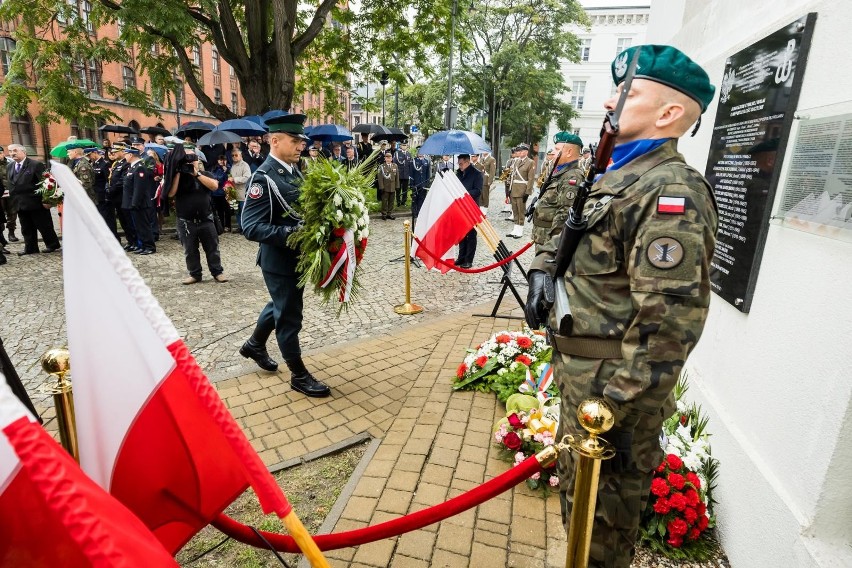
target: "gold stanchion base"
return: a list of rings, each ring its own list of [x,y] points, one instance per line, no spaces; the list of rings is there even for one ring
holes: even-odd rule
[[[418,305],[409,303],[404,303],[406,304],[401,304],[394,307],[395,313],[402,315],[411,315],[419,313],[423,311],[422,307]]]

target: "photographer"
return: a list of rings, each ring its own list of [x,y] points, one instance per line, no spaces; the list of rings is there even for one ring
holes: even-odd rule
[[[218,236],[216,231],[211,204],[211,192],[218,188],[217,180],[202,171],[202,165],[192,147],[177,146],[169,156],[166,165],[165,187],[169,187],[169,197],[174,197],[177,217],[177,230],[184,249],[187,268],[189,276],[181,282],[188,285],[200,282],[202,278],[202,269],[198,247],[200,243],[204,250],[210,272],[216,281],[222,283],[228,281],[221,264]]]

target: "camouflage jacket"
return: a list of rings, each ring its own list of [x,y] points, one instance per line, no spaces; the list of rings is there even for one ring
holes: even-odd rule
[[[95,174],[90,161],[85,156],[77,160],[73,167],[73,172],[78,179],[88,195],[92,200],[93,202],[97,203],[98,201],[94,191]]]
[[[589,223],[564,280],[574,317],[573,336],[620,341],[621,359],[591,359],[575,356],[565,357],[565,377],[572,383],[585,386],[587,393],[605,397],[615,410],[618,426],[632,429],[642,417],[671,410],[671,393],[686,359],[700,338],[710,303],[709,267],[714,248],[718,217],[715,201],[707,181],[686,163],[676,149],[677,140],[671,140],[621,168],[604,174],[593,186],[585,210]],[[531,268],[552,273],[555,267],[546,261],[553,258],[559,239],[555,237],[536,255]],[[551,311],[551,327],[556,323]]]
[[[553,175],[541,188],[539,199],[536,204],[533,219],[532,241],[540,246],[545,244],[555,235],[559,234],[568,215],[568,211],[575,199],[577,187],[584,178],[584,172],[578,168],[578,162],[574,161]]]

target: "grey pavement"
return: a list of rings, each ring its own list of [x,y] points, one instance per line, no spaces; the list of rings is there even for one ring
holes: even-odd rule
[[[254,363],[241,357],[237,350],[253,329],[257,314],[269,298],[259,269],[255,264],[257,246],[240,235],[226,233],[220,238],[223,266],[231,281],[223,284],[216,283],[205,270],[203,282],[189,286],[180,285],[186,274],[182,248],[177,241],[165,234],[159,241],[157,254],[144,257],[129,255],[208,376],[214,381],[241,375],[256,370]],[[359,338],[374,337],[419,324],[432,318],[462,311],[486,301],[496,299],[499,289],[500,270],[471,275],[452,272],[445,275],[412,266],[412,301],[424,307],[424,313],[412,316],[400,316],[392,308],[404,302],[404,262],[394,260],[403,257],[403,217],[393,221],[372,220],[370,240],[360,270],[362,292],[349,309],[338,316],[336,306],[321,306],[318,296],[307,290],[305,296],[304,327],[300,336],[305,353]],[[9,263],[0,268],[0,333],[9,354],[39,410],[47,419],[52,418],[52,401],[39,390],[52,380],[40,369],[39,356],[49,348],[66,344],[64,300],[62,284],[62,256],[56,253],[18,257],[15,253],[23,248],[23,243],[10,243]],[[513,227],[499,211],[501,190],[493,192],[489,217],[499,235],[504,235]],[[482,266],[495,261],[481,238],[478,243],[475,266]],[[515,250],[528,240],[505,238],[510,249]],[[505,312],[517,306],[509,294],[503,302]],[[528,251],[520,260],[525,267],[529,264],[533,252]],[[273,356],[278,353],[273,337],[268,347]]]

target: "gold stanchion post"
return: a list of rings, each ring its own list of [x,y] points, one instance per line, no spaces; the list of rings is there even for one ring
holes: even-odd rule
[[[610,406],[601,398],[592,398],[583,401],[578,407],[577,417],[582,427],[590,433],[587,438],[570,440],[567,444],[577,457],[573,502],[568,534],[566,568],[588,568],[591,538],[599,479],[601,460],[612,458],[615,454],[612,444],[597,437],[610,430],[614,424],[614,413]]]
[[[71,380],[66,377],[70,370],[70,358],[69,351],[65,348],[52,348],[44,353],[40,360],[43,370],[57,379],[55,384],[47,388],[47,392],[53,395],[61,444],[75,460],[79,462],[79,455]]]
[[[404,315],[411,315],[419,313],[424,310],[421,306],[411,303],[411,280],[410,276],[411,268],[410,250],[411,236],[411,222],[406,220],[404,224],[405,241],[404,245],[405,257],[405,304],[395,305],[394,310],[397,314]]]

